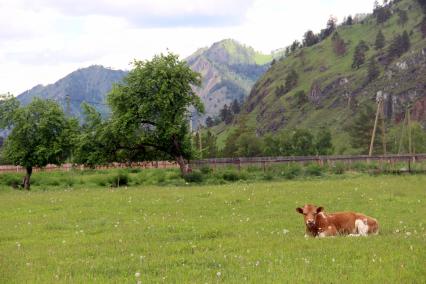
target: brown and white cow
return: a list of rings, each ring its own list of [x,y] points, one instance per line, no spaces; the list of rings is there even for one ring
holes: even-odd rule
[[[378,234],[379,229],[379,225],[376,219],[373,218],[360,213],[348,212],[341,212],[326,214],[323,207],[319,207],[307,204],[302,208],[296,208],[296,211],[304,215],[304,219],[306,227],[306,235],[316,237],[321,237],[341,235],[362,236],[366,236],[370,234]]]

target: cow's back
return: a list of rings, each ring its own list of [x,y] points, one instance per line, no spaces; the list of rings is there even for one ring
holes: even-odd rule
[[[341,234],[352,234],[356,233],[355,226],[355,222],[357,218],[357,214],[353,212],[337,212],[328,215],[327,218],[330,223],[335,226],[336,230]]]
[[[335,226],[336,230],[341,234],[362,234],[362,235],[378,233],[378,224],[377,220],[373,218],[360,213],[350,212],[337,212],[328,215],[328,221]]]

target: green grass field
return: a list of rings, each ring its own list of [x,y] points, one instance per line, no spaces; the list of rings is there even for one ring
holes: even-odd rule
[[[288,181],[254,182],[240,182],[214,186],[206,185],[158,186],[142,185],[125,188],[112,188],[93,185],[84,185],[65,188],[56,187],[31,192],[17,191],[0,186],[0,283],[135,283],[139,280],[143,283],[411,283],[426,283],[426,176],[370,176],[362,174]],[[326,211],[355,210],[377,218],[381,225],[380,235],[363,238],[342,237],[323,239],[304,239],[303,217],[294,210],[305,203],[312,203],[324,206]]]

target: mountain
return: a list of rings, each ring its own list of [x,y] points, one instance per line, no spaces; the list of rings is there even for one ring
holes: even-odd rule
[[[194,71],[199,72],[202,76],[202,87],[196,88],[196,92],[205,104],[205,115],[198,121],[204,124],[204,118],[208,116],[212,117],[217,116],[225,104],[230,105],[233,100],[243,102],[248,95],[255,82],[266,72],[272,59],[272,55],[267,55],[257,52],[252,48],[241,44],[234,40],[228,39],[214,43],[211,47],[200,49],[186,59],[187,63]]]
[[[195,90],[205,104],[206,115],[201,118],[194,119],[195,125],[204,121],[205,116],[216,116],[225,103],[229,105],[235,99],[241,102],[247,97],[253,85],[268,68],[268,64],[272,59],[272,55],[266,55],[256,52],[253,48],[245,46],[233,40],[229,39],[215,43],[209,48],[200,49],[186,59],[192,70],[202,73],[202,86]],[[72,115],[82,119],[82,110],[80,106],[82,102],[86,102],[94,107],[104,115],[110,113],[105,101],[107,93],[111,90],[113,84],[121,81],[127,72],[119,70],[114,70],[97,65],[77,70],[56,82],[46,86],[38,85],[18,96],[18,100],[24,105],[28,104],[35,97],[55,100],[62,106],[64,110]],[[273,56],[280,56],[279,52]]]
[[[75,117],[82,118],[81,102],[86,102],[94,107],[105,116],[109,111],[108,107],[106,104],[106,95],[111,89],[113,84],[121,81],[127,72],[119,70],[114,70],[97,65],[88,67],[76,70],[65,77],[52,84],[46,86],[38,85],[27,91],[21,94],[17,97],[21,104],[26,105],[35,97],[54,100],[60,104],[66,112]]]
[[[426,35],[422,35],[422,29],[426,29],[421,23],[424,16],[418,1],[412,0],[391,1],[384,9],[352,22],[337,26],[337,32],[310,47],[300,47],[289,55],[273,64],[269,69],[255,84],[243,107],[243,111],[237,117],[232,125],[219,125],[212,129],[219,135],[218,141],[223,144],[228,135],[238,129],[245,129],[259,136],[269,133],[274,133],[283,129],[291,129],[296,127],[317,130],[321,127],[328,127],[332,132],[337,153],[349,153],[348,144],[348,135],[345,129],[353,120],[363,104],[369,104],[375,108],[378,93],[384,98],[384,112],[389,124],[396,124],[403,120],[407,105],[411,105],[411,117],[426,126]],[[365,53],[365,62],[358,67],[352,68],[355,51],[362,39],[367,47]],[[410,48],[398,56],[390,56],[400,46],[395,44],[395,38],[400,39],[409,37]],[[376,50],[375,45],[376,37],[381,29],[385,38],[384,48]],[[374,76],[369,73],[369,66],[373,57],[377,71]],[[379,25],[378,18],[384,10],[387,19]],[[363,48],[358,46],[358,51]]]

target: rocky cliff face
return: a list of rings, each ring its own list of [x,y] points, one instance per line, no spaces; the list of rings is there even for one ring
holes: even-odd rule
[[[286,58],[278,61],[256,82],[244,106],[244,112],[237,118],[238,128],[253,129],[260,135],[286,128],[303,127],[301,128],[318,129],[323,126],[330,128],[338,141],[346,141],[345,127],[350,123],[362,104],[375,105],[377,94],[382,94],[385,101],[385,113],[389,123],[399,123],[404,118],[407,107],[410,108],[412,119],[419,121],[426,128],[426,38],[422,37],[419,24],[424,16],[416,0],[399,0],[391,5],[392,16],[386,23],[378,25],[374,16],[369,14],[362,22],[347,26],[338,26],[337,31],[345,43],[346,50],[345,54],[336,54],[333,49],[332,36],[313,46],[299,49]],[[405,31],[409,34],[410,48],[399,57],[388,56],[393,39]],[[369,48],[365,55],[365,61],[358,70],[351,67],[356,47],[361,40],[365,41]],[[287,77],[294,70],[298,75],[297,84],[289,92],[281,93]],[[380,75],[372,80],[367,80],[369,61],[372,57],[375,61]],[[380,29],[386,37],[385,47],[380,50],[375,50],[374,43]],[[398,23],[398,10],[406,10],[409,20],[403,25]]]
[[[223,40],[223,41],[215,43],[209,48],[205,48],[198,51],[193,55],[186,59],[191,69],[202,74],[202,86],[195,90],[204,103],[206,111],[205,116],[199,117],[198,122],[204,123],[204,119],[208,116],[214,117],[218,115],[219,111],[226,104],[229,106],[233,100],[244,101],[254,84],[264,73],[268,69],[270,60],[272,60],[272,56],[263,55],[233,40]]]

